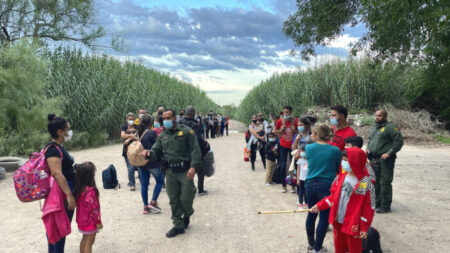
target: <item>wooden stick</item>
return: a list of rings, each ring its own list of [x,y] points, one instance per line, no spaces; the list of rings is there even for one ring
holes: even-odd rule
[[[309,212],[312,210],[310,209],[300,209],[302,210],[297,210],[281,211],[259,211],[258,214],[276,214],[293,213],[300,213]]]

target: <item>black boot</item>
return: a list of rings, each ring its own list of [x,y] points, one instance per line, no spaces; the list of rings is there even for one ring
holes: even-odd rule
[[[183,219],[185,227],[186,230],[189,226],[190,222],[190,217],[184,217]]]
[[[254,172],[255,168],[255,165],[253,161],[251,164],[251,168]]]
[[[166,233],[166,237],[171,238],[177,236],[179,234],[183,234],[185,232],[184,229],[179,229],[174,227]]]

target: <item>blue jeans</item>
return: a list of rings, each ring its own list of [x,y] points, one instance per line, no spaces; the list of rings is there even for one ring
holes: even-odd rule
[[[309,245],[313,247],[318,252],[322,247],[324,239],[325,238],[329,223],[328,224],[329,214],[329,209],[320,211],[319,216],[319,221],[315,232],[315,222],[318,215],[313,213],[308,213],[306,221],[306,229],[308,240]],[[322,199],[330,194],[331,183],[327,181],[317,180],[315,181],[310,181],[306,182],[305,186],[306,192],[306,199],[309,207],[312,207],[318,203]],[[313,238],[316,231],[316,239]]]
[[[156,182],[156,184],[153,191],[152,201],[156,202],[160,194],[162,187],[164,183],[164,176],[160,168],[148,169],[139,168],[139,173],[141,184],[141,194],[143,202],[143,203],[146,207],[148,204],[148,189],[150,177],[150,173],[151,175],[152,173],[155,178]]]
[[[304,200],[306,204],[308,203],[306,199],[306,198],[305,181],[301,180],[300,179],[300,183],[301,184],[297,185],[297,192],[299,196],[299,204],[303,204],[303,202]]]
[[[57,243],[53,244],[48,244],[48,252],[51,253],[64,253],[64,252],[66,237],[62,237]],[[68,208],[68,204],[67,200],[64,200],[65,210],[70,222],[72,222],[72,219],[74,214],[74,210],[69,210]],[[73,194],[74,185],[74,182],[70,181],[67,181],[68,184]]]
[[[291,149],[283,147],[284,146],[279,145],[279,152],[280,158],[279,156],[280,168],[280,175],[282,179],[282,186],[285,187],[286,187],[286,169],[287,157],[288,155],[291,156]]]
[[[128,172],[128,178],[129,182],[128,185],[131,186],[135,186],[136,183],[135,182],[134,172],[137,170],[137,167],[131,165],[129,162],[128,158],[125,155],[124,157],[126,164]]]

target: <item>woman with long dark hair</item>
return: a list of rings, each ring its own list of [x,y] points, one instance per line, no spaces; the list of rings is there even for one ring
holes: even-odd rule
[[[69,122],[63,118],[57,117],[53,114],[48,114],[48,131],[51,137],[51,140],[46,147],[45,156],[51,174],[62,191],[66,198],[64,201],[65,210],[70,222],[72,221],[73,216],[76,205],[76,200],[73,193],[75,176],[73,165],[74,163],[74,158],[67,152],[63,146],[64,142],[69,141],[73,135]],[[63,253],[65,245],[65,237],[62,237],[59,241],[54,244],[48,244],[48,253]]]
[[[144,206],[143,210],[143,214],[147,214],[150,212],[154,212],[158,213],[162,211],[157,202],[157,201],[164,183],[164,176],[161,170],[161,166],[159,162],[155,161],[149,161],[146,165],[139,167],[139,173],[141,184],[141,195]],[[157,137],[157,132],[148,128],[153,125],[153,119],[149,114],[145,114],[140,117],[140,124],[138,128],[138,133],[141,138],[141,143],[145,150],[150,150],[156,141]],[[150,174],[152,174],[156,181],[156,186],[154,187],[153,194],[152,198],[149,205],[148,198],[148,189],[150,177]]]

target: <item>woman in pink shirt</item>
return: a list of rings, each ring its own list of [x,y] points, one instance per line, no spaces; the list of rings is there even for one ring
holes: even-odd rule
[[[99,197],[99,192],[96,186],[95,179],[95,172],[96,170],[95,165],[90,162],[86,162],[75,166],[75,195],[77,202],[76,219],[79,230],[83,235],[80,245],[80,253],[91,253],[93,244],[95,240],[96,233],[103,228],[101,220]]]

